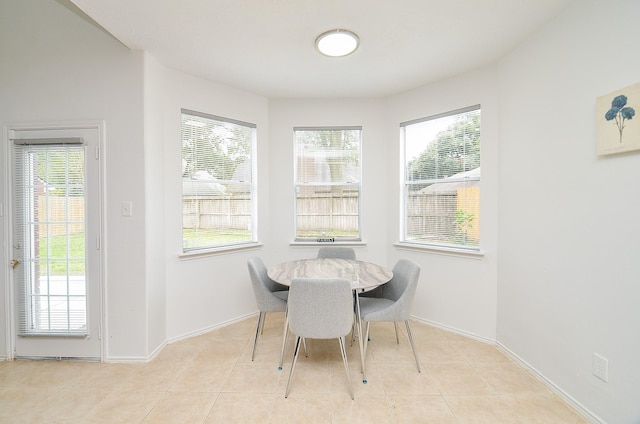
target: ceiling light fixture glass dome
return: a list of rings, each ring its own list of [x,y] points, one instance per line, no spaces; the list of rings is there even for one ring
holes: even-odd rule
[[[340,57],[348,55],[354,52],[359,47],[359,39],[357,35],[349,30],[339,29],[334,29],[320,34],[316,39],[315,44],[316,48],[321,54],[332,57]]]

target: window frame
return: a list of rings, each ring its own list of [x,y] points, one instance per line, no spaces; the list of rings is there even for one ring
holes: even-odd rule
[[[293,128],[293,180],[294,202],[293,242],[296,244],[354,244],[362,242],[362,156],[363,130],[362,126],[302,126]],[[357,161],[358,159],[358,174],[357,181],[323,182],[318,181],[308,182],[298,182],[298,160],[297,155],[298,151],[297,136],[297,132],[308,131],[351,131],[349,130],[359,131]],[[354,187],[357,194],[357,237],[339,237],[329,234],[322,234],[312,237],[298,237],[298,215],[299,211],[298,202],[298,194],[300,188],[315,186],[348,186],[351,192]]]
[[[181,123],[180,127],[181,137],[181,159],[184,163],[185,158],[183,149],[185,142],[183,116],[188,116],[215,121],[217,126],[220,123],[240,126],[251,131],[251,137],[248,157],[250,173],[250,181],[236,180],[232,179],[224,180],[215,180],[227,184],[236,184],[239,186],[246,186],[250,197],[249,202],[250,216],[248,220],[249,224],[249,239],[235,242],[224,242],[220,243],[203,245],[190,248],[185,246],[184,231],[185,227],[184,224],[185,214],[184,209],[185,187],[184,182],[185,178],[183,169],[181,180],[182,181],[181,200],[181,238],[182,242],[181,255],[189,257],[210,253],[248,248],[252,248],[258,246],[258,227],[257,206],[258,202],[257,183],[257,125],[255,124],[240,120],[182,108],[181,111]]]
[[[449,177],[410,180],[408,174],[408,165],[410,161],[407,157],[407,141],[406,128],[413,125],[445,118],[449,118],[475,111],[480,115],[480,124],[478,128],[481,140],[482,129],[481,114],[482,109],[480,104],[474,105],[400,123],[400,166],[401,170],[400,181],[400,215],[399,241],[396,246],[413,249],[430,250],[475,256],[483,254],[481,250],[480,225],[480,213],[481,195],[478,195],[477,212],[478,241],[476,245],[466,244],[448,243],[441,240],[429,241],[422,241],[408,238],[408,194],[410,185],[431,184],[438,184]],[[469,178],[451,178],[446,182],[476,182],[480,192],[481,178],[480,175]],[[480,158],[477,168],[470,169],[465,172],[481,169],[481,141],[477,151]]]

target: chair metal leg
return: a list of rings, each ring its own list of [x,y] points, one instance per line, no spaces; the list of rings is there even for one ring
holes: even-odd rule
[[[349,373],[349,369],[346,349],[345,344],[346,344],[345,339],[344,337],[340,337],[339,340],[341,351],[343,361],[345,368],[349,390],[350,395],[353,401],[354,397],[354,396]]]
[[[421,370],[417,353],[414,341],[412,334],[409,320],[406,320],[405,323],[408,335],[409,340],[412,348],[418,371],[419,372],[421,372]]]
[[[397,344],[399,344],[398,327],[398,322],[394,321],[394,326],[396,337]]]
[[[365,331],[364,336],[365,338],[363,346],[364,346],[364,350],[363,354],[366,361],[366,355],[368,347],[369,337],[370,323],[368,322],[366,322]]]
[[[283,340],[281,350],[280,360],[278,368],[278,370],[282,370],[283,365],[284,353],[288,335],[288,315],[286,311],[285,313],[285,320],[284,325]]]
[[[263,316],[263,317],[260,328],[260,335],[262,336],[263,334],[264,324],[266,320],[266,311]]]
[[[296,339],[293,359],[287,385],[285,394],[285,398],[287,398],[290,390],[290,387],[291,383],[297,361],[299,350],[300,345],[301,337],[298,336]]]
[[[254,343],[252,355],[252,361],[254,360],[256,349],[257,343],[259,336],[262,332],[262,328],[264,323],[264,319],[266,314],[266,312],[260,311],[256,330],[256,334],[254,339]]]
[[[350,344],[352,347],[356,336],[357,325],[359,317],[358,316],[357,317],[359,304],[358,303],[358,292],[354,290],[354,320],[352,325],[351,336],[351,340]]]
[[[357,318],[354,312],[354,321],[352,325],[352,326],[351,334],[350,341],[351,339],[350,346],[353,346],[353,343],[355,339],[356,333],[356,328]]]

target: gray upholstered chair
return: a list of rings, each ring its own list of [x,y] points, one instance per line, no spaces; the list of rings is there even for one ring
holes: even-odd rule
[[[335,258],[356,260],[356,255],[354,249],[349,247],[329,246],[323,246],[318,250],[317,258]]]
[[[394,322],[397,343],[399,343],[397,323],[404,321],[419,373],[421,371],[418,356],[413,338],[409,319],[412,305],[420,273],[420,266],[411,260],[403,259],[397,262],[393,269],[393,276],[391,280],[371,291],[359,295],[361,321],[366,322],[366,329],[364,337],[365,355],[369,341],[370,322]]]
[[[248,268],[255,298],[259,311],[260,311],[257,325],[252,356],[252,361],[254,360],[257,342],[259,337],[263,330],[265,318],[267,312],[286,312],[287,308],[288,287],[277,283],[268,277],[267,273],[267,269],[262,260],[255,256],[248,259]]]
[[[353,298],[350,280],[345,279],[294,279],[291,284],[289,295],[287,320],[291,331],[296,337],[293,359],[284,398],[288,397],[300,348],[301,340],[308,339],[327,339],[338,338],[347,378],[351,398],[354,399],[349,373],[349,369],[345,344],[345,337],[351,330],[353,322]]]

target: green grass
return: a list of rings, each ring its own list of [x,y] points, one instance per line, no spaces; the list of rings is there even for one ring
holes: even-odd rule
[[[44,276],[48,271],[50,276],[67,275],[67,259],[68,261],[70,275],[83,275],[85,271],[85,245],[85,233],[70,234],[68,241],[64,235],[39,238],[40,273]],[[251,240],[251,232],[247,230],[224,230],[202,229],[197,230],[191,229],[183,229],[184,247],[199,247],[225,245],[239,243]]]
[[[85,236],[83,232],[69,235],[68,244],[66,236],[40,237],[39,242],[40,272],[45,275],[49,266],[49,275],[67,275],[67,258],[69,262],[69,275],[83,275],[85,271],[85,245]],[[251,230],[215,229],[201,229],[197,230],[185,228],[183,232],[183,247],[192,248],[227,245],[251,241]],[[335,232],[330,237],[355,237],[358,233],[348,232]],[[300,234],[299,237],[317,238],[317,235],[307,234]]]
[[[183,228],[183,248],[191,248],[215,246],[232,244],[250,241],[251,239],[251,230],[242,230],[226,229],[222,230],[218,229],[199,229]]]
[[[83,275],[85,272],[85,233],[77,233],[69,235],[68,241],[65,235],[46,237],[41,237],[39,240],[40,271],[43,275],[47,273],[47,265],[49,275],[53,276],[58,275],[67,275],[67,262],[69,267],[68,271],[70,275]]]

